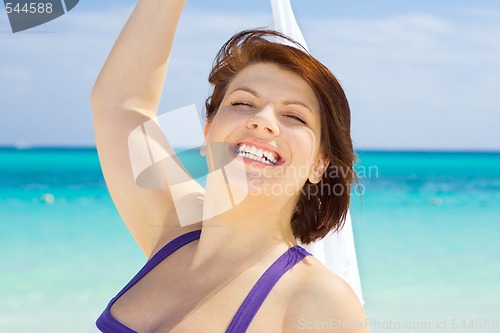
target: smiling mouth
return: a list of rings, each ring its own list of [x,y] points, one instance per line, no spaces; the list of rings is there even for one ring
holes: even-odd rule
[[[256,147],[252,145],[248,144],[241,144],[237,146],[235,151],[237,155],[242,157],[262,163],[268,165],[273,166],[277,165],[280,160],[281,160],[280,156],[276,153],[271,151]]]

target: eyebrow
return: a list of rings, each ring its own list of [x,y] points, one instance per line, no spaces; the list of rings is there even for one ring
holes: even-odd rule
[[[238,87],[230,92],[229,94],[233,94],[235,92],[239,91],[243,91],[251,94],[259,98],[260,96],[256,91],[250,88],[246,87]]]
[[[282,101],[282,103],[288,106],[289,105],[298,105],[303,107],[307,109],[312,113],[312,109],[306,104],[300,101],[292,100],[288,101]]]
[[[298,105],[303,107],[307,109],[312,113],[312,109],[306,104],[300,101],[296,100],[282,100],[281,103],[288,106],[289,105]],[[229,92],[229,94],[233,94],[235,92],[239,91],[243,91],[248,93],[260,99],[260,95],[254,90],[250,88],[246,87],[239,87]]]

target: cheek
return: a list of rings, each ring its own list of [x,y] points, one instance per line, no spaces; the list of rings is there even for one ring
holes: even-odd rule
[[[310,160],[314,156],[318,149],[319,145],[319,141],[317,137],[312,130],[308,129],[302,129],[293,132],[290,136],[290,146],[293,152],[301,155],[301,159],[306,160]]]
[[[296,184],[300,187],[310,174],[311,168],[315,154],[317,143],[312,131],[303,129],[302,129],[289,132],[288,140],[288,145],[291,153],[292,159],[289,173],[294,176]]]
[[[226,138],[228,134],[232,133],[239,125],[237,121],[238,119],[232,114],[228,112],[219,111],[212,120],[209,130],[207,134],[207,140],[212,141],[216,140],[220,140]]]

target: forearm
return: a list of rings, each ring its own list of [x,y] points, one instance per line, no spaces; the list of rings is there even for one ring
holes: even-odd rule
[[[102,69],[93,89],[92,96],[92,103],[95,111],[100,109],[109,110],[125,109],[138,111],[152,118],[156,113],[162,90],[171,49],[177,24],[186,0],[140,0],[123,29]]]

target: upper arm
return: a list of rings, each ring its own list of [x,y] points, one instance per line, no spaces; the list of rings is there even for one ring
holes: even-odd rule
[[[161,96],[176,27],[186,0],[159,1],[151,0],[142,0],[138,2],[113,47],[94,85],[91,98],[94,117],[96,143],[103,173],[111,195],[120,214],[130,231],[142,249],[149,257],[157,245],[193,228],[183,229],[179,225],[171,194],[165,182],[167,169],[163,168],[164,158],[151,158],[156,152],[160,156],[172,156],[173,151],[159,130],[151,139],[132,134],[131,150],[129,147],[129,137],[132,132],[140,134],[141,126],[155,117]],[[154,164],[154,172],[146,177],[149,185],[162,184],[156,189],[148,189],[137,185],[134,173],[147,163]],[[134,140],[138,139],[137,152]],[[133,131],[139,127],[139,132]]]
[[[114,110],[110,109],[101,110],[104,106],[93,104],[96,142],[101,166],[109,191],[122,218],[131,233],[144,252],[149,256],[160,240],[165,242],[180,234],[197,227],[191,226],[182,230],[177,216],[174,203],[166,181],[167,177],[165,163],[166,159],[152,160],[151,155],[154,149],[157,156],[173,156],[172,149],[160,131],[156,131],[151,135],[142,137],[129,135],[133,132],[142,131],[144,123],[149,122],[151,118],[136,110]],[[138,186],[134,172],[137,174],[138,164],[151,167],[155,172],[146,175],[147,179],[142,179],[155,189]],[[144,145],[147,140],[148,145]]]

